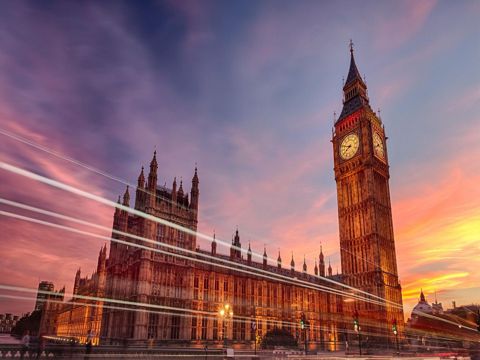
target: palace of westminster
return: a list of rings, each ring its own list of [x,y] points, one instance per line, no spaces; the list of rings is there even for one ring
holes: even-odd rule
[[[396,322],[401,336],[404,324],[401,289],[398,278],[389,188],[389,170],[385,131],[380,118],[370,108],[366,85],[359,74],[351,47],[350,67],[343,89],[344,95],[342,112],[335,122],[332,138],[335,176],[337,191],[340,248],[342,273],[333,276],[331,266],[327,268],[321,250],[312,275],[304,262],[301,271],[296,271],[293,255],[289,266],[285,266],[279,253],[277,263],[271,264],[264,249],[262,261],[254,261],[257,256],[242,246],[237,228],[228,256],[217,251],[217,242],[214,237],[209,250],[201,250],[196,244],[199,201],[199,179],[195,168],[190,193],[184,191],[182,182],[177,186],[175,179],[171,189],[157,184],[157,162],[155,153],[146,178],[142,167],[135,192],[134,206],[130,207],[129,187],[114,212],[112,236],[108,257],[106,245],[100,250],[96,272],[90,277],[82,278],[80,270],[76,273],[73,298],[63,303],[45,301],[40,333],[75,337],[84,342],[88,336],[93,337],[95,344],[148,344],[163,345],[183,343],[221,345],[225,338],[239,346],[249,347],[274,327],[282,327],[301,341],[307,337],[310,348],[320,348],[355,338],[352,316],[357,316],[362,331],[385,342],[393,342],[392,323]],[[227,312],[221,317],[219,311],[228,302],[234,314]],[[304,331],[299,323],[303,317],[310,325]]]

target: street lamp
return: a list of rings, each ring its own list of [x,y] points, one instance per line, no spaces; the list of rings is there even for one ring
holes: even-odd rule
[[[397,353],[400,354],[400,350],[399,346],[398,337],[397,320],[395,319],[394,318],[392,326],[392,330],[395,336],[396,340]]]
[[[219,311],[219,314],[222,318],[222,335],[224,343],[224,348],[226,348],[226,339],[225,332],[226,328],[225,325],[225,321],[230,318],[233,318],[233,311],[232,307],[228,304],[224,304]]]

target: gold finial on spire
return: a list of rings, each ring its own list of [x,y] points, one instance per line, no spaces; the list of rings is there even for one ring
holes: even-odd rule
[[[349,43],[350,51],[353,55],[354,48],[354,44],[351,38]]]

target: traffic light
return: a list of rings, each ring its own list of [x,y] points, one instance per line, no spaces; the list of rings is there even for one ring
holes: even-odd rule
[[[306,325],[306,321],[305,314],[303,313],[301,314],[300,325],[302,330],[305,329]]]
[[[359,318],[358,312],[356,309],[355,312],[353,316],[353,321],[354,329],[357,333],[359,330],[359,321],[358,317]]]
[[[395,335],[397,335],[397,321],[395,318],[392,323],[392,330]]]

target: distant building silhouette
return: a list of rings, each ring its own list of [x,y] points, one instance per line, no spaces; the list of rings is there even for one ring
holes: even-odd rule
[[[18,315],[14,315],[10,313],[3,313],[5,314],[0,314],[0,333],[11,333],[11,332],[13,328],[19,320],[19,316]]]
[[[49,295],[48,292],[50,292],[54,291],[54,285],[52,282],[48,281],[41,281],[38,286],[37,297],[34,310],[41,310],[44,306],[45,302]]]
[[[52,290],[43,290],[49,292],[44,294],[45,296],[42,300],[44,303],[41,309],[41,319],[40,323],[39,334],[57,334],[58,328],[58,313],[62,307],[65,293],[65,287],[57,291],[54,290],[53,285],[48,287]]]

